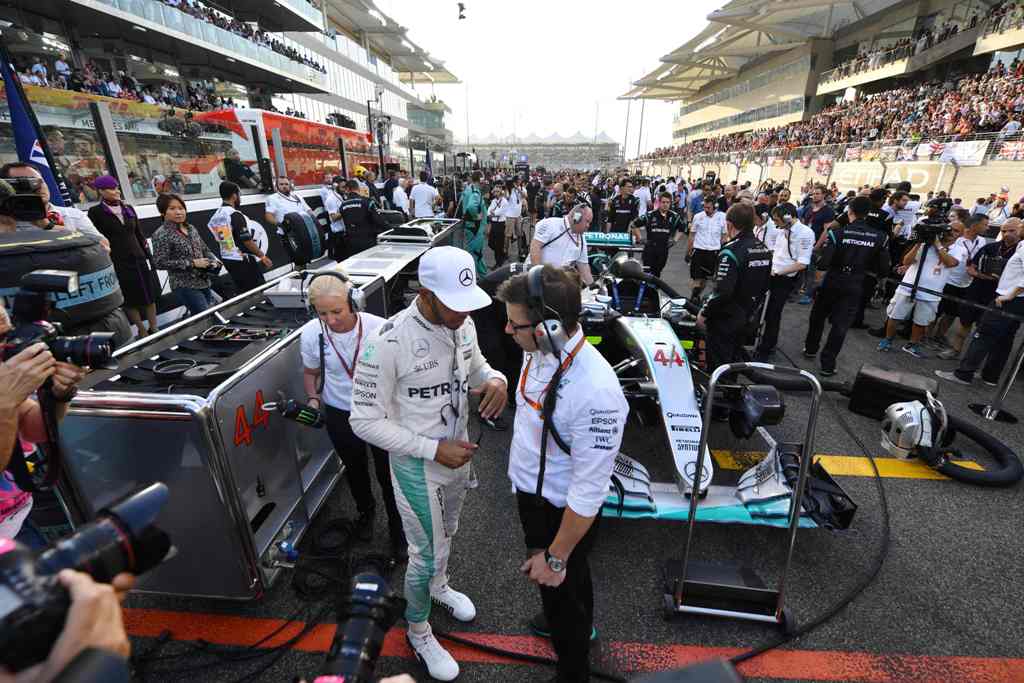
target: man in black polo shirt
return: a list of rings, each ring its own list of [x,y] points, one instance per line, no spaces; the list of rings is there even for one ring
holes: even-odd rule
[[[632,222],[639,217],[639,201],[633,194],[633,182],[627,179],[620,185],[620,194],[610,200],[607,219],[605,226],[605,232],[627,232]]]
[[[677,212],[670,210],[672,199],[671,193],[663,192],[658,197],[657,210],[648,213],[630,222],[630,228],[637,243],[641,240],[640,227],[646,228],[646,242],[643,253],[643,262],[650,270],[652,275],[659,278],[668,258],[668,251],[682,236],[682,220]]]

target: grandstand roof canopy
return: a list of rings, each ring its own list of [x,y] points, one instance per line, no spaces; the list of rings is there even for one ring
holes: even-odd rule
[[[587,136],[578,131],[570,136],[563,136],[557,133],[542,137],[531,133],[525,136],[497,136],[493,133],[481,138],[470,138],[470,144],[487,145],[501,144],[508,145],[545,145],[608,144],[618,144],[615,140],[603,131],[596,136]]]
[[[389,57],[402,82],[460,83],[459,79],[445,67],[443,62],[436,59],[409,39],[407,35],[408,30],[378,8],[372,0],[326,0],[325,5],[329,17],[358,33],[365,34],[370,45]]]
[[[901,0],[733,0],[707,16],[708,26],[685,44],[661,58],[659,67],[633,84],[633,88],[619,99],[688,100],[709,83],[733,77],[752,60],[801,46],[811,38],[832,36],[838,29],[897,4]]]

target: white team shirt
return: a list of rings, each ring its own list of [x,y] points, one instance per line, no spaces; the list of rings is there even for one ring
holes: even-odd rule
[[[391,200],[394,207],[408,214],[410,207],[410,199],[403,188],[399,185],[394,188]]]
[[[584,342],[563,375],[558,387],[550,389],[559,393],[551,421],[572,453],[567,455],[548,435],[542,496],[556,507],[568,507],[581,516],[597,515],[607,494],[616,455],[619,449],[629,408],[617,377],[608,363],[594,347]],[[543,417],[530,403],[542,403],[543,394],[556,369],[584,337],[580,327],[569,341],[560,358],[537,351],[526,355],[516,390],[516,412],[509,457],[508,474],[515,488],[526,493],[536,493],[539,473],[539,458]]]
[[[533,241],[540,242],[543,246],[541,252],[541,263],[558,267],[565,267],[577,264],[589,264],[586,237],[581,234],[575,234],[568,226],[565,217],[549,218],[539,221],[535,227]]]
[[[927,254],[924,267],[918,284],[919,288],[926,288],[933,291],[941,292],[949,280],[952,268],[946,266],[941,263],[934,245],[930,245]],[[898,288],[897,295],[910,296],[920,262],[920,248],[913,262],[904,275],[902,282],[902,286]],[[941,300],[940,296],[918,289],[914,300],[937,302]],[[949,248],[949,255],[961,262],[965,257],[962,249],[955,244]]]
[[[331,214],[339,214],[344,198],[339,195],[334,190],[330,190],[324,198],[324,208]],[[344,233],[346,229],[343,219],[339,217],[339,220],[331,220],[330,227],[332,233]]]
[[[321,397],[322,403],[340,410],[350,411],[353,388],[352,380],[344,368],[338,354],[354,373],[355,367],[357,346],[361,352],[386,320],[370,313],[362,312],[357,315],[362,323],[362,333],[360,337],[358,323],[350,332],[342,333],[331,331],[318,317],[303,325],[300,337],[300,351],[304,368],[311,370],[320,370],[320,337],[323,333],[324,385]]]
[[[64,228],[70,230],[77,230],[83,234],[100,240],[105,239],[92,222],[86,213],[74,207],[63,207],[50,204],[46,207],[48,212],[55,212],[61,215],[64,224]]]
[[[642,216],[647,213],[651,206],[652,202],[651,194],[649,188],[645,186],[638,187],[633,194],[639,198],[638,212],[638,216]]]
[[[998,295],[1003,296],[1011,294],[1014,288],[1020,288],[1024,289],[1024,254],[1018,244],[1018,247],[1007,261],[1002,274],[999,280],[996,291]],[[1017,298],[1024,297],[1024,291],[1017,296]],[[1013,341],[1008,339],[1007,344]]]
[[[722,244],[722,236],[726,234],[726,226],[725,213],[717,211],[709,217],[706,211],[702,211],[694,216],[691,229],[693,240],[692,246],[696,249],[718,251]]]
[[[514,219],[522,217],[522,203],[524,199],[524,193],[515,188],[508,194],[508,203],[505,209],[505,217]]]
[[[312,215],[312,210],[303,198],[293,192],[286,197],[279,192],[275,193],[267,197],[265,204],[265,212],[274,214],[276,224],[280,224],[288,213],[294,213],[304,211]]]
[[[983,236],[977,236],[974,240],[970,240],[965,237],[960,237],[955,241],[954,246],[958,246],[963,258],[958,257],[959,261],[958,265],[952,269],[949,276],[948,283],[954,286],[963,288],[969,286],[973,279],[967,272],[968,261],[977,253],[979,249],[986,245],[987,241]]]
[[[904,209],[893,212],[894,221],[902,221],[902,226],[900,230],[899,236],[908,240],[918,219],[917,213],[922,205],[917,201],[908,201]]]
[[[410,198],[414,204],[414,217],[434,217],[434,212],[433,203],[439,195],[438,191],[428,183],[421,182],[413,186],[410,192]]]
[[[795,263],[810,264],[815,241],[814,233],[811,228],[798,221],[792,224],[788,231],[780,230],[774,245],[772,261],[772,274],[776,275],[784,268],[791,266]],[[787,273],[787,277],[796,277],[800,272]]]
[[[781,231],[770,217],[763,226],[759,227],[755,226],[754,231],[755,236],[765,244],[770,250],[774,250],[775,245]]]

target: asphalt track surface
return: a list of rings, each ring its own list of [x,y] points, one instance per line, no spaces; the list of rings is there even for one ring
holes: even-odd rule
[[[892,522],[891,548],[879,579],[836,617],[812,633],[739,667],[749,681],[809,681],[1024,682],[1024,585],[1019,578],[1024,547],[1021,535],[1021,488],[981,489],[947,480],[923,466],[894,461],[879,446],[879,424],[843,410],[848,422],[881,463]],[[128,596],[126,618],[136,655],[146,654],[142,681],[288,681],[317,674],[335,628],[328,587],[319,603],[299,600],[286,572],[261,601],[245,604],[141,595]],[[737,654],[775,634],[771,627],[688,615],[666,621],[662,609],[662,568],[666,559],[680,556],[685,533],[682,523],[604,519],[592,559],[599,644],[594,654],[595,666],[629,678],[638,672],[673,669],[699,660]],[[534,653],[547,653],[546,643],[529,635],[525,622],[540,606],[536,589],[516,571],[524,556],[521,531],[506,473],[508,433],[486,432],[475,462],[481,486],[467,497],[450,565],[451,584],[474,599],[479,615],[472,624],[460,624],[436,608],[431,618],[435,631],[451,630],[496,646]],[[876,485],[856,443],[841,429],[827,400],[818,419],[815,452],[836,455],[826,466],[850,472],[837,480],[860,506],[852,529],[839,533],[811,530],[799,532],[786,602],[799,621],[809,620],[829,607],[866,571],[879,551],[882,518]],[[776,579],[783,555],[784,532],[766,527],[698,525],[695,557],[714,562],[740,561],[754,568],[770,584]],[[852,379],[861,365],[872,364],[930,375],[953,362],[916,359],[898,350],[883,355],[875,351],[877,340],[862,331],[851,331],[839,360],[839,379]],[[546,681],[554,671],[456,647],[463,682]],[[969,388],[942,382],[940,396],[951,412],[978,424],[1016,449],[1021,443],[1021,427],[981,420],[966,408],[968,403],[987,399],[995,391],[978,381]],[[229,661],[197,650],[197,640],[244,647],[263,639],[292,617],[315,626],[305,638],[276,655],[261,648],[282,642],[302,628],[295,624],[246,654],[248,661]],[[658,480],[668,480],[670,456],[663,439],[633,424],[627,431],[622,450],[647,463]],[[411,673],[418,681],[430,680],[405,646],[401,625],[387,636],[377,674]],[[791,304],[785,309],[780,348],[801,366],[816,371],[816,363],[800,356],[809,307]],[[327,521],[355,513],[346,482],[341,484],[318,518],[313,533]],[[772,432],[792,439],[802,428],[808,405],[806,397],[789,395],[786,423]],[[736,452],[735,461],[748,462],[744,452],[764,449],[758,440],[740,442],[716,425],[711,448]],[[673,250],[664,278],[683,292],[690,291],[681,249]],[[374,543],[353,546],[353,555],[384,549],[387,523],[379,514]],[[1011,391],[1008,409],[1024,418],[1020,387]],[[156,635],[169,630],[171,641],[157,647]],[[869,320],[875,324],[882,312],[869,310]],[[722,469],[717,476],[727,480],[736,473]],[[986,457],[964,454],[988,466]],[[846,401],[838,396],[830,402],[841,407]],[[393,580],[401,588],[401,569]]]

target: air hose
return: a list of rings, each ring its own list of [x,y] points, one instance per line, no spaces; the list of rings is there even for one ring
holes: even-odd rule
[[[964,467],[955,463],[961,451],[954,449],[935,449],[923,455],[922,460],[935,470],[954,480],[973,485],[989,487],[1006,487],[1018,483],[1024,476],[1024,467],[1015,452],[1004,443],[977,426],[953,415],[948,415],[949,427],[948,442],[957,432],[981,447],[999,466],[994,469],[977,470]],[[771,385],[783,391],[808,392],[810,387],[802,380],[759,369],[750,369],[741,372],[754,383]],[[851,392],[850,383],[825,380],[820,382],[823,390],[849,396]]]

